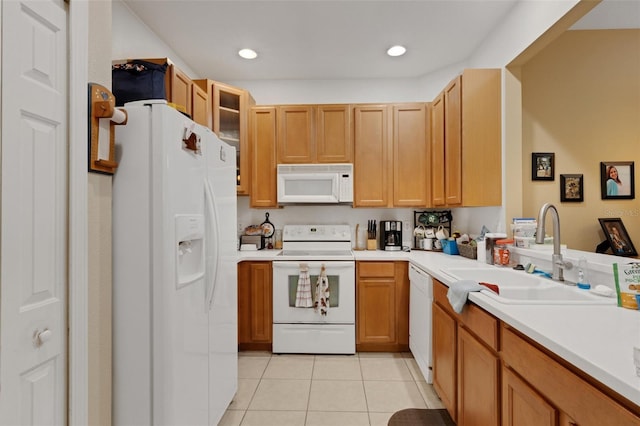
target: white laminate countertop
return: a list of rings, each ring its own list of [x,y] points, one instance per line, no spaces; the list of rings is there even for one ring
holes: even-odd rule
[[[640,312],[609,305],[513,305],[501,303],[479,292],[469,294],[469,299],[495,316],[564,359],[634,403],[640,406],[640,378],[635,373],[633,358],[633,346],[640,347]],[[354,251],[355,259],[362,261],[380,261],[405,260],[421,268],[440,281],[447,285],[451,284],[451,278],[441,272],[447,268],[462,267],[494,268],[463,257],[424,251],[398,252],[378,251]],[[239,252],[238,261],[275,260],[279,250],[261,250],[250,252]]]

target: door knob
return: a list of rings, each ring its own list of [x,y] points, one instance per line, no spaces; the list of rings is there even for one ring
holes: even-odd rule
[[[52,336],[52,332],[48,329],[44,329],[44,330],[40,332],[37,329],[34,334],[34,345],[38,347],[50,340]]]

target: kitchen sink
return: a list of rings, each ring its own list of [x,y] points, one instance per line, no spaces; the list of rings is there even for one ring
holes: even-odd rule
[[[490,290],[482,290],[483,294],[501,303],[510,304],[599,304],[616,304],[616,299],[612,297],[604,297],[582,289],[553,281],[549,279],[519,271],[509,269],[491,268],[450,268],[441,272],[455,279],[466,279],[499,285],[499,295]]]

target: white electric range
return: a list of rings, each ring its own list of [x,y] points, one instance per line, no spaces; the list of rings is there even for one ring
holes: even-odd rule
[[[347,225],[288,225],[283,228],[283,250],[273,262],[273,353],[334,354],[355,354],[355,261],[351,247],[351,228]],[[301,302],[297,287],[309,285],[311,290],[311,306]],[[315,294],[323,266],[329,290],[327,294]],[[320,295],[328,296],[328,306],[323,314],[321,307],[314,308],[314,304],[321,301]]]

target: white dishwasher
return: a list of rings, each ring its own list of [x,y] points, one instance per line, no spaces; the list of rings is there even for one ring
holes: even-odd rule
[[[432,383],[432,314],[433,282],[431,276],[421,269],[409,263],[410,294],[409,347],[427,383]]]

